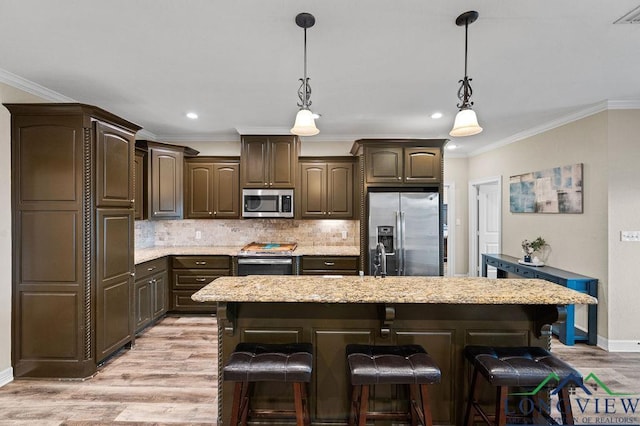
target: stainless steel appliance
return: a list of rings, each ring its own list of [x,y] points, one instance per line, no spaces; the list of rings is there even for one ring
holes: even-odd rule
[[[238,255],[238,276],[257,275],[292,275],[294,272],[293,252],[298,245],[295,243],[258,243],[252,242],[241,249]]]
[[[293,218],[294,214],[293,204],[293,199],[294,189],[243,189],[242,194],[242,203],[243,207],[242,216],[245,218]]]
[[[397,275],[409,275],[432,276],[441,275],[440,246],[441,242],[440,225],[440,206],[438,193],[428,192],[369,192],[368,197],[369,216],[368,221],[368,230],[369,240],[368,244],[370,275],[381,274],[381,266],[386,265],[386,274],[390,276]],[[380,258],[381,253],[386,258],[386,262],[382,262]]]

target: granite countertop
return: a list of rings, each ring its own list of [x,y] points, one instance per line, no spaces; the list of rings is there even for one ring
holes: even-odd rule
[[[156,259],[169,255],[220,255],[237,256],[244,244],[236,246],[172,246],[162,247],[158,246],[154,247],[138,249],[135,250],[135,264],[139,264],[148,261]],[[299,245],[294,251],[292,256],[314,255],[337,256],[359,256],[360,251],[358,246],[311,246]]]
[[[222,277],[215,280],[193,295],[192,300],[200,302],[304,302],[327,303],[414,303],[437,304],[537,304],[549,305],[582,304],[596,304],[597,300],[592,297],[547,281],[536,279],[493,279],[478,277],[390,277],[382,278],[350,276],[260,276],[256,275],[244,277]]]

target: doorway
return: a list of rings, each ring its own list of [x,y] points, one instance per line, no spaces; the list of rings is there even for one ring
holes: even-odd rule
[[[502,184],[501,176],[497,176],[473,181],[469,185],[469,219],[470,223],[469,248],[469,276],[480,276],[482,255],[486,253],[496,254],[501,252],[501,228]],[[488,268],[488,277],[496,278],[497,271],[493,268]]]

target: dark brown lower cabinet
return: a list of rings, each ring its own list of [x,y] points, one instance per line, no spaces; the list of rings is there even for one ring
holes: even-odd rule
[[[134,295],[134,313],[135,329],[137,333],[163,316],[168,311],[168,301],[169,293],[167,263],[167,257],[162,258],[136,265],[136,277]]]
[[[301,275],[358,275],[359,271],[358,270],[359,256],[303,256],[301,263]]]
[[[217,255],[215,256],[172,256],[172,275],[173,277],[171,291],[171,311],[185,313],[212,313],[216,312],[216,303],[205,303],[195,302],[190,298],[194,293],[218,277],[231,275],[231,256]]]

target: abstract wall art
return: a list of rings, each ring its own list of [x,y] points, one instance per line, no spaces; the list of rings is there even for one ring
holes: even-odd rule
[[[515,213],[583,213],[583,165],[580,163],[512,176],[510,178],[510,212]]]

